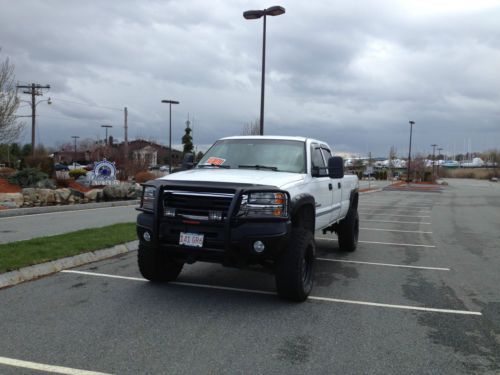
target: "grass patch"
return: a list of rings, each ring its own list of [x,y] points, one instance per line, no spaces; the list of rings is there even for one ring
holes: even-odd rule
[[[15,270],[24,267],[100,249],[111,247],[115,245],[136,240],[136,223],[121,223],[99,228],[81,230],[64,234],[14,242],[4,244],[0,244],[0,273]]]

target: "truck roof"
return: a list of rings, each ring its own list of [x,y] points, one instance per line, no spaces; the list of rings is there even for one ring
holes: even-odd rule
[[[326,144],[326,142],[321,141],[310,138],[297,136],[285,136],[269,135],[265,136],[255,135],[251,135],[249,136],[233,136],[221,138],[221,139],[225,140],[226,139],[270,139],[289,140],[305,142],[308,140],[308,139],[312,141],[324,144]]]

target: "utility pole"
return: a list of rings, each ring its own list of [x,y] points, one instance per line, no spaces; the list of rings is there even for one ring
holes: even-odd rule
[[[436,177],[435,174],[435,149],[437,146],[437,144],[432,144],[431,147],[433,147],[432,166],[432,172],[433,182],[434,182]]]
[[[125,168],[125,173],[128,174],[128,111],[127,107],[124,107],[124,144],[125,162],[124,164]]]
[[[17,85],[17,88],[26,89],[23,93],[31,95],[31,103],[30,103],[32,111],[32,138],[31,142],[32,150],[32,157],[35,153],[35,137],[36,115],[36,105],[39,104],[35,102],[36,96],[42,96],[43,94],[42,89],[50,89],[50,85],[42,85],[33,83],[30,85]],[[47,102],[50,104],[50,97]]]

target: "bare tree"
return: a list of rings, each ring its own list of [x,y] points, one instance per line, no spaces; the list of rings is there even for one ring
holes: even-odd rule
[[[251,122],[244,124],[242,132],[242,135],[259,135],[260,133],[260,127],[259,120],[257,119],[252,122]]]
[[[10,63],[8,58],[0,64],[0,143],[10,143],[16,140],[19,136],[22,130],[24,124],[18,121],[17,117],[15,114],[19,104],[19,99],[17,95],[17,90],[15,82],[14,70],[14,66]]]

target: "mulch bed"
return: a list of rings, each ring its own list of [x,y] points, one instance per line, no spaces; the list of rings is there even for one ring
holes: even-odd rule
[[[21,187],[17,185],[11,184],[5,179],[0,179],[0,193],[20,193],[21,191]]]
[[[79,184],[74,181],[72,181],[68,183],[68,188],[70,188],[78,191],[82,193],[84,193],[92,190],[93,189]]]

